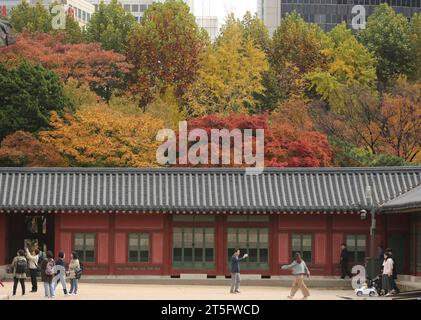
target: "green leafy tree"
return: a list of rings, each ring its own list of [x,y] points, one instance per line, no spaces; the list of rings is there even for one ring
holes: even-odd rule
[[[274,33],[273,38],[273,47],[270,61],[275,71],[279,85],[279,89],[285,97],[302,96],[306,85],[304,75],[315,70],[326,70],[328,62],[325,49],[331,49],[331,41],[324,31],[316,24],[306,23],[298,13],[294,12],[282,19],[281,24]]]
[[[103,49],[108,50],[113,50],[122,53],[125,51],[129,34],[131,30],[136,23],[134,16],[130,12],[126,12],[117,0],[112,0],[108,5],[103,2],[99,4],[98,9],[92,16],[87,26],[87,30],[86,35],[89,42],[98,42],[102,44]]]
[[[384,3],[377,7],[373,14],[368,19],[366,27],[359,35],[360,40],[370,51],[374,53],[378,61],[377,68],[377,78],[384,84],[388,84],[400,74],[408,75],[413,72],[414,64],[414,54],[411,50],[411,41],[409,24],[406,17],[401,14],[397,14],[388,4]]]
[[[412,52],[410,53],[413,55],[415,63],[413,74],[410,76],[414,79],[421,80],[421,13],[416,13],[412,17],[410,25],[410,32]]]
[[[267,27],[264,25],[263,21],[258,18],[256,14],[253,16],[248,10],[242,19],[241,23],[243,31],[244,37],[252,39],[255,43],[257,45],[268,54],[270,52],[272,43]]]
[[[339,112],[343,109],[347,99],[351,96],[345,92],[350,86],[369,87],[373,87],[376,79],[376,60],[372,53],[360,43],[356,39],[347,27],[345,23],[337,26],[329,34],[333,48],[324,50],[329,62],[325,71],[319,68],[315,71],[308,73],[306,77],[310,80],[311,85],[322,98],[323,100],[327,101],[334,110]]]
[[[130,35],[127,53],[128,61],[135,66],[133,92],[141,96],[140,103],[144,107],[153,100],[154,95],[158,92],[163,93],[169,87],[173,87],[176,97],[181,97],[192,83],[197,79],[200,66],[200,55],[207,43],[204,36],[197,25],[194,16],[189,13],[190,9],[183,1],[169,0],[164,3],[154,3],[145,13],[141,23],[133,29]]]
[[[51,111],[62,111],[66,106],[70,106],[70,103],[64,94],[63,87],[57,75],[53,72],[40,66],[33,66],[26,62],[22,62],[16,69],[8,69],[2,64],[0,64],[0,140],[10,133],[19,130],[34,132],[49,125],[49,120]]]
[[[11,11],[10,21],[14,29],[19,32],[25,31],[32,32],[48,32],[52,31],[52,23],[51,25],[52,18],[50,13],[43,4],[42,0],[37,1],[36,6],[30,6],[26,0],[23,1]]]

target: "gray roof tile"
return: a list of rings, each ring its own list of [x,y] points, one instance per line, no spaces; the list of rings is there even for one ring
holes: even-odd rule
[[[421,184],[421,167],[396,167],[392,168],[268,168],[260,175],[246,175],[244,169],[187,169],[181,168],[159,169],[82,168],[0,168],[0,210],[117,210],[138,211],[147,210],[174,211],[292,211],[351,211],[366,206],[364,194],[367,183],[373,185],[373,195],[376,205],[380,206]]]

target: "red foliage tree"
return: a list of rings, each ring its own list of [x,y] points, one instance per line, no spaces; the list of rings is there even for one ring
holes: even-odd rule
[[[72,77],[81,83],[86,83],[99,95],[108,100],[111,95],[112,88],[120,88],[125,86],[124,76],[130,71],[132,67],[126,60],[125,56],[112,51],[102,50],[100,44],[94,43],[64,44],[62,41],[64,35],[54,35],[47,33],[37,33],[35,34],[21,33],[17,35],[17,41],[16,45],[0,49],[0,61],[10,65],[17,65],[23,58],[32,63],[39,64],[56,72],[65,83]]]
[[[329,166],[331,162],[331,150],[326,135],[314,130],[311,124],[299,127],[294,126],[294,121],[285,121],[275,117],[269,120],[267,115],[260,115],[252,116],[240,114],[231,114],[228,116],[212,115],[208,115],[198,118],[194,118],[188,121],[188,133],[197,128],[205,130],[208,136],[208,150],[209,160],[212,150],[215,148],[219,149],[219,166],[240,166],[234,164],[233,160],[234,146],[234,138],[230,139],[230,164],[222,164],[222,144],[220,140],[218,145],[211,144],[211,129],[226,129],[230,131],[234,129],[240,129],[243,134],[245,129],[252,129],[254,133],[256,129],[264,129],[265,136],[264,141],[265,167],[312,167]],[[254,154],[256,140],[255,135],[252,140]],[[210,161],[205,165],[200,164],[196,166],[213,166]],[[245,167],[250,166],[243,163],[240,167]],[[190,142],[190,147],[196,142]],[[301,112],[307,112],[306,109]]]
[[[66,161],[54,148],[47,144],[41,142],[30,133],[22,131],[18,131],[4,138],[1,143],[0,150],[0,165],[3,166],[24,167],[59,166],[66,166],[68,165]]]

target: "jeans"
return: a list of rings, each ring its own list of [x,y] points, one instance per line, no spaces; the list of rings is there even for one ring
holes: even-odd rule
[[[69,293],[71,294],[72,293],[77,294],[78,286],[78,279],[70,279],[71,284]]]
[[[232,293],[239,290],[240,282],[240,273],[231,273],[231,287],[230,292],[232,292]]]
[[[66,279],[64,275],[58,274],[53,278],[52,284],[53,282],[54,288],[55,291],[59,283],[61,283],[63,290],[64,294],[67,294]]]
[[[15,277],[14,280],[13,291],[13,295],[15,295],[16,294],[18,282],[20,282],[23,296],[25,293],[25,279],[23,278],[19,279]]]
[[[30,269],[30,274],[32,286],[32,290],[33,292],[37,292],[37,269]]]
[[[44,282],[45,297],[50,297],[50,298],[55,296],[54,288],[53,286],[53,282]]]
[[[382,289],[385,294],[389,293],[391,290],[391,282],[392,276],[386,275],[388,274],[383,274],[382,277]]]

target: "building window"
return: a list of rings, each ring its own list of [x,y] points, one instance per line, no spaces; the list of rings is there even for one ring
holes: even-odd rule
[[[76,233],[74,239],[74,249],[77,253],[80,261],[85,262],[95,262],[95,234],[93,233]]]
[[[229,264],[235,249],[239,248],[241,252],[241,256],[246,253],[250,256],[242,262],[242,269],[247,270],[256,270],[258,269],[263,270],[268,269],[268,265],[269,228],[228,228],[228,245],[227,254],[228,262]]]
[[[147,233],[130,233],[129,238],[128,259],[130,263],[148,263],[150,254],[150,235]]]
[[[291,256],[294,257],[296,252],[300,253],[304,261],[311,263],[312,259],[312,235],[308,234],[293,234],[292,237]]]
[[[214,268],[214,228],[173,228],[173,268],[196,269],[209,269]]]
[[[347,249],[349,253],[350,263],[362,263],[365,261],[366,253],[366,235],[347,235],[346,238]]]

